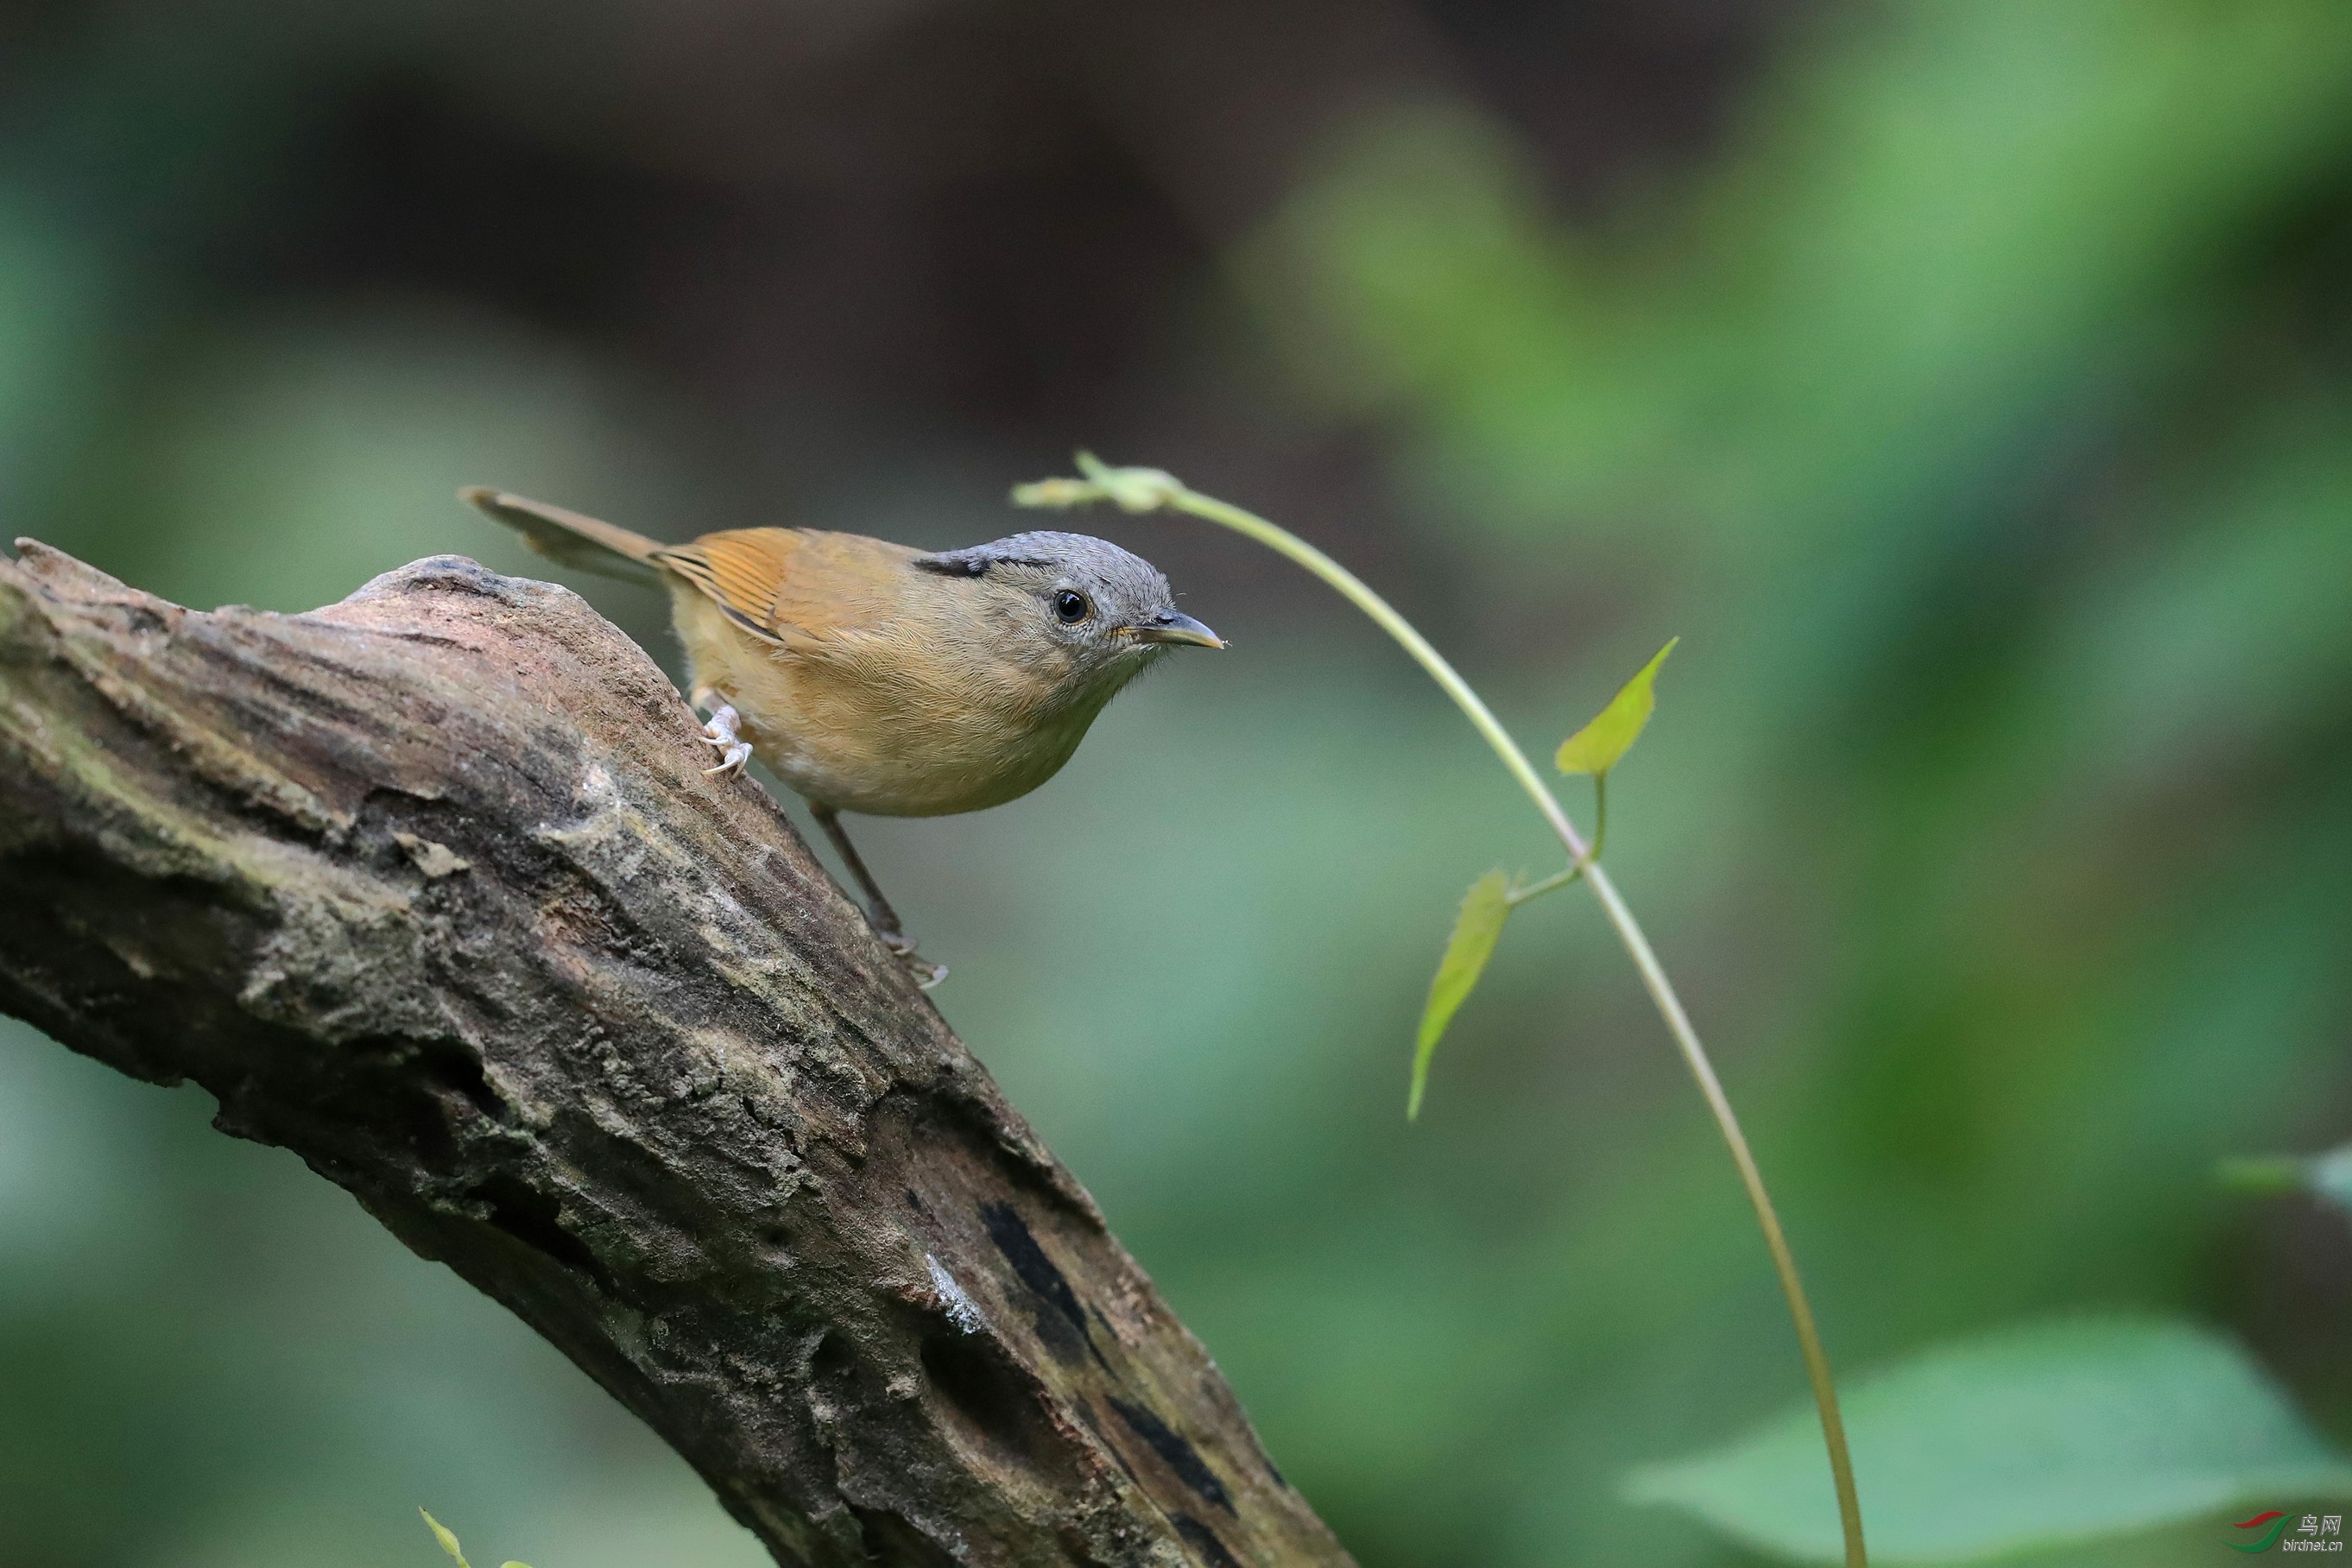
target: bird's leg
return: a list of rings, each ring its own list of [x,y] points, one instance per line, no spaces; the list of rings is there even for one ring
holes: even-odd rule
[[[707,774],[725,774],[740,773],[752,755],[751,744],[741,740],[739,732],[740,716],[731,705],[717,700],[716,693],[703,688],[693,694],[694,706],[709,708],[716,704],[706,724],[702,740],[720,751],[722,758],[716,766],[704,770]]]
[[[812,804],[812,812],[868,900],[870,921],[877,934],[894,949],[912,947],[903,931],[899,918],[882,892],[841,824],[835,809]]]
[[[906,936],[897,913],[881,890],[832,808],[811,803],[812,815],[834,845],[845,865],[863,890],[868,901],[869,922],[882,942],[915,976],[920,988],[928,990],[947,977],[947,967],[920,958],[912,941]]]

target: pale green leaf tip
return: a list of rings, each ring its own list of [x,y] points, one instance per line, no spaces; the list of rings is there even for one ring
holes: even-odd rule
[[[1143,468],[1118,468],[1105,463],[1090,451],[1082,448],[1074,453],[1074,462],[1083,478],[1057,477],[1014,486],[1010,496],[1016,506],[1063,510],[1107,500],[1131,513],[1148,512],[1174,503],[1184,492],[1181,484],[1163,470]]]
[[[1061,477],[1056,477],[1013,486],[1010,498],[1015,506],[1036,509],[1068,510],[1099,498],[1098,488],[1086,480]]]
[[[419,1511],[443,1550],[462,1568],[470,1568],[462,1553],[457,1538],[420,1505]]]
[[[1680,641],[1679,636],[1669,640],[1619,691],[1597,716],[1561,743],[1555,763],[1562,773],[1604,775],[1633,748],[1655,708],[1654,683],[1657,671]]]

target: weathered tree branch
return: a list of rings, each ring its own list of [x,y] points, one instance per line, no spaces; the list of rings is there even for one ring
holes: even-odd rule
[[[20,562],[0,562],[0,1006],[137,1079],[208,1089],[223,1131],[292,1149],[425,1257],[444,1261],[553,1342],[684,1455],[782,1563],[817,1564],[1345,1564],[1347,1555],[1266,1458],[1215,1367],[1109,1233],[1091,1200],[1035,1139],[754,784],[709,779],[691,714],[652,661],[572,593],[446,556],[412,564],[312,615],[184,611],[26,541]]]

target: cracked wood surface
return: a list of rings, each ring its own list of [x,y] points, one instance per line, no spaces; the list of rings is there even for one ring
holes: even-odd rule
[[[0,566],[0,1006],[132,1077],[210,1090],[222,1131],[291,1149],[425,1258],[443,1261],[546,1336],[684,1455],[784,1564],[1348,1564],[1346,1553],[1266,1458],[1220,1373],[1063,1170],[876,939],[757,784],[706,778],[698,722],[653,661],[571,592],[444,556],[413,563],[310,615],[183,610],[28,541]]]

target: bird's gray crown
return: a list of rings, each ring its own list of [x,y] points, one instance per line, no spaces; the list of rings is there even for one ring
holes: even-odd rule
[[[974,546],[917,557],[913,564],[922,570],[950,576],[983,577],[998,575],[1033,586],[1065,581],[1093,595],[1108,613],[1124,616],[1139,616],[1172,606],[1172,593],[1164,575],[1144,559],[1105,540],[1069,532],[1042,531],[1021,533]]]

